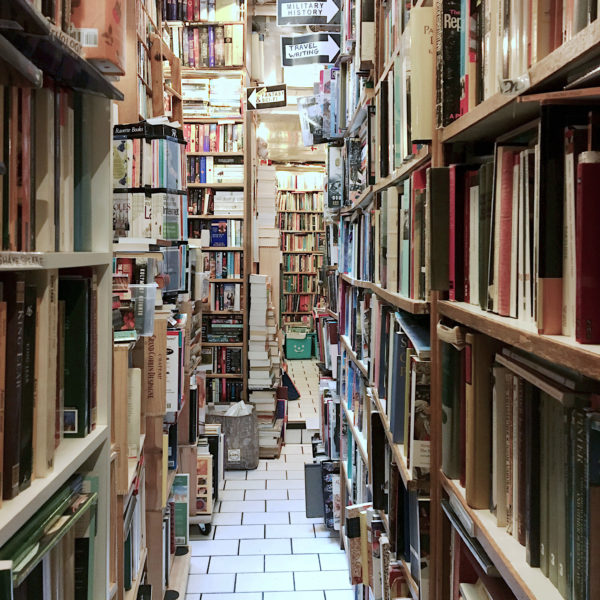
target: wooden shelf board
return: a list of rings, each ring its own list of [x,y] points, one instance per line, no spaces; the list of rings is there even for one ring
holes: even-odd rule
[[[363,190],[357,200],[350,206],[344,207],[340,210],[340,214],[348,214],[356,210],[361,209],[370,201],[373,195],[374,188],[373,186],[369,186]]]
[[[480,307],[460,302],[441,301],[437,303],[440,314],[477,330],[487,335],[556,363],[566,366],[594,379],[600,379],[600,345],[588,345],[580,344],[573,339],[565,336],[555,335],[539,335],[534,327],[514,319],[483,311]]]
[[[216,278],[211,278],[210,280],[209,278],[209,283],[232,283],[243,284],[245,279],[241,278],[224,278],[220,279]]]
[[[429,303],[426,301],[407,298],[397,293],[387,290],[380,285],[372,282],[357,280],[346,274],[342,273],[340,275],[342,280],[348,283],[352,286],[370,290],[383,300],[390,304],[407,312],[414,314],[427,314],[429,311]]]
[[[282,314],[312,314],[312,311],[282,311]]]
[[[232,379],[241,379],[245,378],[243,373],[238,374],[226,373],[222,374],[218,373],[207,373],[206,378]]]
[[[207,246],[209,247],[204,247],[200,249],[203,251],[209,251],[213,252],[220,251],[234,251],[243,252],[245,248],[241,247],[225,247],[211,246]]]
[[[367,442],[362,431],[361,433],[354,424],[354,414],[346,405],[342,400],[340,403],[347,419],[348,425],[354,438],[360,454],[368,468],[369,463],[367,449]]]
[[[202,347],[243,347],[244,345],[243,343],[223,342],[224,343],[208,342],[202,342]]]
[[[320,255],[325,253],[323,251],[305,250],[282,250],[282,253],[287,254],[316,254]]]
[[[399,563],[400,563],[404,572],[407,583],[413,600],[419,600],[419,589],[417,583],[415,582],[410,569],[410,566],[404,559],[400,559]]]
[[[23,270],[37,270],[81,267],[86,266],[108,265],[112,263],[112,252],[22,252],[2,251],[0,254],[0,271]]]
[[[495,518],[489,510],[474,510],[466,502],[465,491],[456,480],[449,479],[440,471],[440,480],[446,492],[454,494],[475,525],[475,536],[482,545],[499,572],[519,600],[535,600],[539,598],[546,600],[558,600],[562,597],[555,587],[539,568],[531,568],[526,561],[526,549],[511,535],[507,533],[506,528],[498,527]]]
[[[100,425],[90,434],[84,438],[66,438],[62,440],[54,455],[54,469],[47,477],[34,479],[29,487],[12,500],[4,500],[0,514],[0,546],[4,545],[50,498],[104,442],[108,442],[108,427]]]
[[[539,112],[535,103],[516,102],[517,95],[503,95],[498,92],[446,127],[441,132],[441,142],[466,141],[480,139],[495,139],[499,133],[507,131],[529,120]],[[596,20],[579,32],[570,40],[560,46],[529,69],[531,85],[522,95],[564,79],[569,71],[572,71],[600,55],[600,20]]]
[[[375,90],[372,88],[365,88],[358,101],[356,109],[350,121],[345,129],[344,137],[352,136],[362,123],[366,115],[367,107],[375,95]]]
[[[190,568],[191,556],[191,548],[188,546],[188,553],[181,555],[175,554],[171,567],[168,590],[173,590],[179,592],[179,598],[183,599],[186,595],[188,578]]]
[[[241,156],[245,156],[245,152],[220,152],[208,151],[206,152],[186,152],[186,156],[205,156],[228,157],[234,156],[238,157]]]
[[[303,234],[325,233],[325,230],[298,230],[284,229],[280,229],[280,232],[284,233]]]
[[[124,591],[124,600],[136,600],[144,569],[148,552],[146,546],[141,550],[140,557],[140,562],[136,574],[135,578],[132,578],[132,587],[128,590]]]
[[[127,488],[130,492],[136,474],[138,469],[138,466],[143,449],[146,435],[141,433],[139,444],[140,451],[140,455],[136,458],[128,458],[128,484]]]
[[[350,358],[355,364],[359,369],[365,378],[369,381],[369,375],[367,366],[363,362],[357,358],[356,354],[352,348],[349,340],[345,335],[340,335],[340,340],[342,345],[346,350]]]
[[[236,183],[187,183],[187,189],[200,188],[228,189],[237,188],[244,188],[245,185],[244,182],[240,182]]]
[[[321,210],[278,210],[279,213],[295,213],[314,214],[318,214],[323,212],[322,208]]]
[[[236,216],[228,215],[188,215],[187,218],[189,221],[190,219],[197,220],[242,220],[245,218],[241,215],[234,215]]]
[[[391,186],[395,185],[408,176],[415,170],[423,166],[431,157],[429,145],[424,145],[417,154],[408,159],[403,165],[396,169],[389,175],[376,183],[373,188],[375,193],[379,192]]]

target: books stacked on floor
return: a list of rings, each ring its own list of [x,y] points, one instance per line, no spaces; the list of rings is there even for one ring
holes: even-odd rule
[[[212,2],[205,0],[172,0],[169,2],[164,2],[162,13],[163,21],[211,22],[240,21],[244,11],[244,2],[239,0],[216,0]]]
[[[248,385],[250,389],[272,388],[278,383],[280,363],[278,352],[276,322],[271,297],[271,289],[270,278],[265,275],[254,274],[249,277],[250,285],[250,307],[249,318],[250,336],[248,358],[250,367]]]
[[[186,148],[187,153],[218,152],[242,152],[244,148],[243,141],[243,125],[240,123],[231,123],[219,124],[215,123],[197,124],[184,124],[183,130],[185,138],[188,142]]]
[[[270,422],[259,422],[259,446],[262,453],[268,453],[272,456],[278,455],[280,450],[283,437],[284,418],[277,418]]]
[[[215,78],[190,78],[182,79],[182,93],[185,99],[183,107],[184,119],[208,117],[220,118],[241,117],[241,81],[239,77],[224,77]]]
[[[276,411],[277,400],[276,397],[276,390],[250,390],[249,395],[249,400],[255,407],[256,413],[260,422],[265,421],[271,421]]]
[[[277,216],[276,201],[276,166],[267,164],[262,160],[257,169],[256,182],[257,224],[259,231],[259,247],[279,247],[279,237],[275,225]]]
[[[202,26],[196,24],[191,26],[175,23],[170,23],[165,27],[164,36],[168,36],[167,43],[175,56],[179,57],[183,66],[195,69],[240,66],[244,64],[244,23]]]

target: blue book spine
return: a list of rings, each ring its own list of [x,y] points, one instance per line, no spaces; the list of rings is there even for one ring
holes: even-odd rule
[[[215,38],[214,27],[208,27],[209,50],[209,67],[215,67]]]
[[[205,152],[209,152],[210,150],[210,145],[209,126],[204,124],[203,129],[203,151]]]
[[[201,157],[200,160],[200,183],[206,183],[206,157]]]

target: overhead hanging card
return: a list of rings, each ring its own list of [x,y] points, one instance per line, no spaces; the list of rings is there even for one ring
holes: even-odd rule
[[[281,46],[282,66],[287,67],[310,64],[332,64],[336,59],[340,50],[340,34],[327,32],[296,36],[281,36]]]
[[[277,26],[302,25],[317,25],[340,24],[340,7],[339,0],[318,0],[314,1],[296,0],[277,0]]]

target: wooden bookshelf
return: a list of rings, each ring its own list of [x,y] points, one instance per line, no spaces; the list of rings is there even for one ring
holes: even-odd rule
[[[354,440],[364,462],[368,464],[367,441],[364,434],[354,425],[354,414],[342,401],[341,405],[347,420],[348,426],[352,433]]]
[[[203,188],[224,189],[244,189],[245,186],[243,182],[239,182],[235,183],[188,183],[187,185],[188,189],[197,188]]]
[[[188,152],[186,156],[199,156],[228,157],[226,156],[235,157],[241,157],[245,156],[245,152]]]

